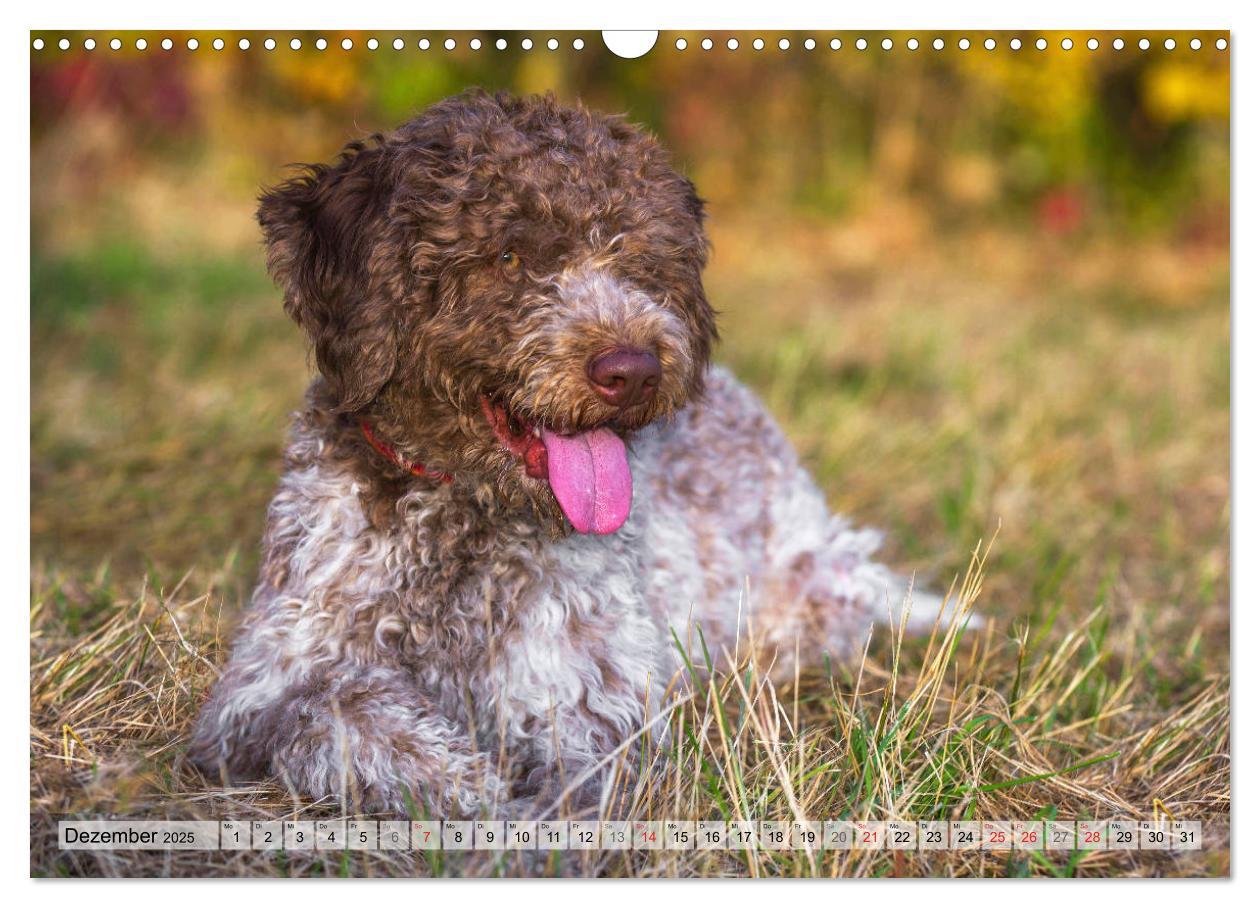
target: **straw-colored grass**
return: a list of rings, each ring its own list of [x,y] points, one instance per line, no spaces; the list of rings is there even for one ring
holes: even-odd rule
[[[768,683],[765,654],[710,652],[683,627],[677,635],[696,672],[670,716],[668,753],[646,775],[632,813],[643,819],[1010,819],[1167,816],[1204,820],[1208,849],[1195,853],[731,852],[574,853],[541,867],[481,854],[434,859],[412,853],[58,852],[55,820],[64,817],[316,818],[342,815],[336,804],[304,804],[274,780],[224,788],[184,764],[185,737],[251,586],[262,514],[278,468],[285,412],[298,403],[306,372],[301,344],[252,260],[156,262],[124,246],[33,265],[31,872],[43,875],[505,875],[519,872],[626,876],[1211,875],[1229,873],[1228,319],[1222,262],[1181,261],[1206,277],[1174,300],[1128,286],[1122,253],[1045,248],[997,233],[879,269],[841,254],[842,237],[756,225],[720,232],[709,288],[724,317],[723,358],[767,400],[839,509],[890,530],[887,556],[987,619],[979,632],[941,626],[930,639],[902,637],[892,613],[857,663],[822,666],[778,687]],[[969,261],[992,262],[979,280]]]
[[[684,644],[691,678],[675,678],[667,753],[637,783],[629,815],[646,819],[913,819],[1145,817],[1213,818],[1228,809],[1228,765],[1218,754],[1227,743],[1228,688],[1214,680],[1186,703],[1138,731],[1132,729],[1129,681],[1110,682],[1098,672],[1108,648],[1100,645],[1098,612],[1047,646],[1030,650],[1022,640],[1014,665],[1004,667],[993,631],[967,632],[962,627],[982,592],[982,560],[977,555],[953,600],[963,607],[926,642],[906,641],[899,627],[874,635],[863,661],[827,677],[801,678],[775,688],[759,650],[711,655],[700,639]],[[100,623],[34,664],[35,759],[32,861],[35,872],[92,875],[274,874],[323,875],[582,873],[640,876],[815,876],[1176,874],[1209,872],[1221,854],[900,852],[796,850],[616,852],[558,856],[542,868],[511,855],[444,856],[433,861],[420,854],[202,852],[190,853],[58,852],[55,820],[66,817],[301,819],[370,816],[332,804],[305,804],[277,782],[221,788],[183,764],[181,740],[222,651],[213,589],[198,596],[179,586],[166,595],[145,589],[133,603],[101,603]],[[36,584],[35,631],[47,624],[49,603],[92,594],[43,579]],[[1159,811],[1147,799],[1152,775],[1166,779]],[[1217,848],[1221,829],[1208,827]]]

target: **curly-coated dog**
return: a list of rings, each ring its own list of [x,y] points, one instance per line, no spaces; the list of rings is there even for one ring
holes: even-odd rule
[[[874,620],[900,608],[908,584],[871,559],[880,537],[832,514],[781,432],[752,394],[709,359],[718,332],[701,280],[707,254],[702,201],[652,136],[623,120],[544,99],[471,92],[439,103],[389,135],[350,145],[334,165],[316,165],[262,196],[259,212],[271,272],[284,292],[285,308],[309,335],[319,372],[293,430],[280,487],[269,509],[259,583],[233,651],[194,731],[191,755],[215,778],[278,776],[299,793],[377,810],[469,815],[567,789],[571,804],[608,804],[616,758],[634,753],[683,662],[674,640],[703,642],[711,655],[757,644],[788,671],[795,660],[849,654]]]

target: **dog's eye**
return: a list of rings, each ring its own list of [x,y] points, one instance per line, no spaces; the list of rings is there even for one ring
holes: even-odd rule
[[[500,263],[506,270],[514,272],[520,269],[521,263],[520,257],[514,251],[505,251],[500,258]]]

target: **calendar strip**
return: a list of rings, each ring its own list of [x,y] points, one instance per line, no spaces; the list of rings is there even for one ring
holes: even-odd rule
[[[634,851],[745,850],[780,851],[1094,851],[1193,851],[1202,849],[1202,821],[1074,820],[1070,821],[1016,820],[945,821],[880,820],[762,821],[681,820],[613,821],[442,820],[152,821],[104,820],[61,821],[58,825],[59,847],[64,850],[443,851],[528,851],[543,850]]]

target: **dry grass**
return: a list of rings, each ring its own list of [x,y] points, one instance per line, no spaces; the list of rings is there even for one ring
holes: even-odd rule
[[[1171,815],[1205,821],[1209,849],[1181,856],[1114,853],[998,856],[960,853],[606,853],[544,870],[622,875],[1215,875],[1229,873],[1228,317],[1224,254],[1151,245],[1148,256],[1172,257],[1164,272],[1197,275],[1168,293],[1129,280],[1135,261],[1101,241],[1070,249],[995,231],[945,243],[854,252],[851,235],[808,226],[755,224],[718,232],[710,288],[725,321],[724,358],[767,399],[839,508],[890,530],[889,558],[948,588],[989,620],[979,634],[944,628],[928,641],[877,631],[861,665],[835,665],[775,689],[747,654],[708,654],[721,671],[673,711],[671,755],[642,791],[635,813],[644,818],[1061,818]],[[252,581],[261,516],[274,480],[285,412],[297,403],[306,374],[301,346],[251,259],[162,262],[124,246],[33,264],[32,485],[32,873],[44,875],[510,875],[521,868],[482,856],[429,863],[419,855],[140,854],[56,851],[55,820],[60,816],[233,817],[337,816],[336,806],[298,803],[277,784],[222,789],[182,764],[184,736]]]
[[[630,815],[647,819],[990,818],[1142,817],[1156,815],[1148,794],[1151,777],[1163,779],[1162,808],[1173,816],[1215,818],[1228,809],[1228,762],[1219,758],[1228,738],[1228,687],[1214,679],[1186,703],[1139,729],[1134,728],[1131,678],[1110,683],[1100,671],[1110,651],[1100,637],[1098,612],[1045,647],[1031,647],[1025,634],[1014,666],[1003,666],[1001,643],[992,632],[963,632],[963,623],[982,592],[979,551],[955,598],[964,607],[926,642],[910,642],[897,632],[876,634],[860,665],[775,688],[753,652],[709,654],[702,640],[679,641],[693,667],[695,691],[672,709],[668,758],[638,785]],[[32,869],[36,872],[81,875],[508,875],[536,871],[507,858],[344,853],[338,859],[312,854],[58,852],[55,820],[65,816],[99,816],[262,819],[361,816],[329,804],[305,804],[276,783],[220,788],[182,764],[181,741],[222,649],[213,589],[194,597],[179,585],[167,595],[146,590],[132,603],[91,600],[101,592],[39,578],[32,618],[39,652],[52,603],[83,605],[88,623],[70,648],[53,648],[33,666],[34,748]],[[646,876],[810,876],[1198,874],[1226,870],[1225,854],[1074,853],[1059,856],[964,853],[698,851],[558,856],[543,872]],[[1209,843],[1219,849],[1224,829],[1209,822]]]

